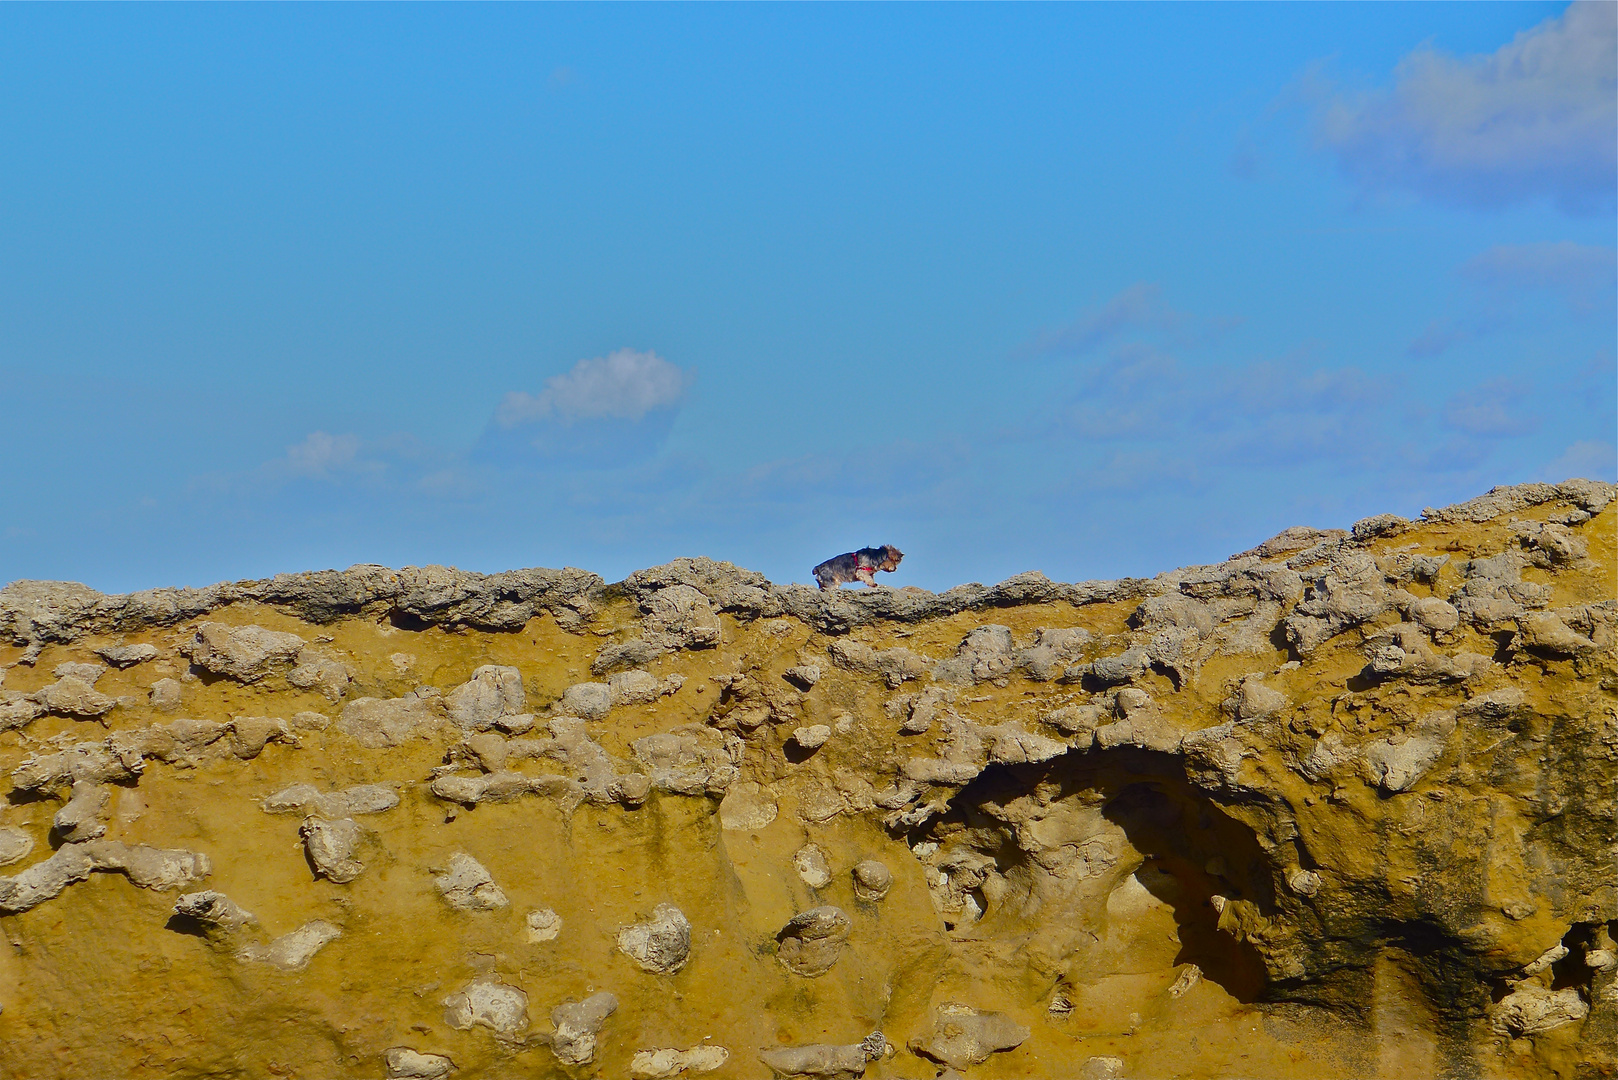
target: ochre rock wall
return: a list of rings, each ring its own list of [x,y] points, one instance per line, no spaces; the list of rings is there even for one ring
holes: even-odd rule
[[[1618,687],[1613,486],[1573,482],[1502,489],[1412,522],[1381,516],[1344,533],[1294,529],[1228,562],[1137,580],[1060,585],[1035,574],[939,594],[882,588],[825,595],[706,560],[682,560],[610,585],[583,571],[351,570],[112,598],[65,583],[18,582],[0,591],[0,774],[10,779],[0,836],[0,1077],[875,1077],[1612,1077],[1618,1028]]]

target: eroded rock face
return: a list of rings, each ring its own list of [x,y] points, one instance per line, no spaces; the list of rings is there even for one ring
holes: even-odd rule
[[[53,582],[0,588],[0,771],[12,784],[0,814],[0,1004],[8,1069],[19,1076],[112,1075],[506,1076],[559,1071],[644,1078],[700,1073],[818,1077],[995,1075],[1005,1080],[1161,1075],[1554,1077],[1618,1070],[1618,891],[1613,880],[1618,538],[1610,484],[1513,487],[1412,520],[1384,514],[1346,530],[1292,529],[1227,561],[1130,581],[1059,584],[1036,574],[950,590],[879,589],[823,594],[703,559],[676,560],[611,587],[578,570],[496,574],[370,567],[116,598]],[[528,1001],[544,1001],[555,1031],[531,1032]],[[95,1025],[62,1024],[92,1000]]]

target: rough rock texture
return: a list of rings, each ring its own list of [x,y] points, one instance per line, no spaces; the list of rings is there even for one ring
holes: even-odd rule
[[[681,559],[612,585],[580,570],[491,574],[373,567],[113,597],[67,583],[17,582],[0,590],[0,867],[0,1078],[119,1077],[766,1076],[1063,1080],[1068,1077],[1604,1077],[1618,1072],[1618,526],[1610,484],[1507,487],[1411,521],[1385,514],[1345,530],[1291,529],[1226,561],[1138,580],[1060,584],[1036,574],[939,593],[882,588],[823,593],[705,559]]]

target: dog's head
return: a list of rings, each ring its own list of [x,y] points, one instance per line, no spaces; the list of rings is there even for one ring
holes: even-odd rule
[[[878,569],[888,572],[896,570],[904,554],[896,547],[890,544],[882,547],[883,560]]]

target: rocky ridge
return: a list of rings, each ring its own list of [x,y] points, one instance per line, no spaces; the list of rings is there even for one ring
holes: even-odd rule
[[[824,594],[706,559],[681,559],[610,585],[583,570],[465,571],[367,567],[111,597],[68,583],[16,582],[0,591],[0,762],[12,785],[0,818],[1,1035],[0,1076],[224,1076],[679,1075],[815,1077],[1318,1076],[1605,1076],[1618,1069],[1618,670],[1613,485],[1574,481],[1506,488],[1411,521],[1385,514],[1343,530],[1292,529],[1223,563],[1126,581],[1059,584],[1036,573],[941,593],[883,588]],[[103,1003],[94,1032],[60,1023],[86,995]]]

